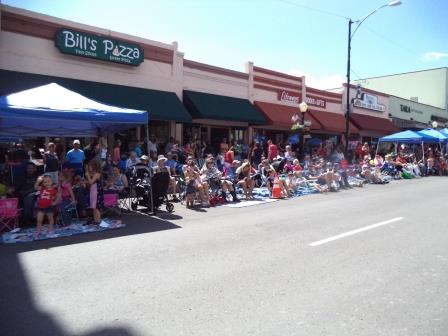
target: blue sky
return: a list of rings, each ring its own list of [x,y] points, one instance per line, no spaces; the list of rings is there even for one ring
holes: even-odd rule
[[[323,88],[339,86],[345,79],[346,69],[348,20],[343,17],[360,18],[389,1],[385,0],[185,0],[137,0],[133,1],[99,0],[0,0],[5,4],[75,21],[167,43],[178,41],[180,51],[185,52],[185,58],[239,71],[245,71],[245,62],[253,61],[256,65],[291,74],[307,76],[308,85]],[[352,79],[448,66],[448,0],[403,0],[401,6],[384,8],[370,17],[362,24],[352,41]]]

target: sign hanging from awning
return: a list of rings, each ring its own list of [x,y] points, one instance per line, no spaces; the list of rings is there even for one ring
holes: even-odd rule
[[[105,37],[91,34],[70,29],[61,29],[56,34],[56,46],[60,51],[62,53],[85,57],[106,61],[136,66],[143,62],[144,58],[144,51],[140,48],[138,44],[131,43],[109,37]]]

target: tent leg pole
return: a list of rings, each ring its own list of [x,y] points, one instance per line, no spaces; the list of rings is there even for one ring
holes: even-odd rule
[[[425,158],[424,147],[423,140],[421,145],[422,147],[422,159],[424,174],[425,177],[426,175],[426,165]]]
[[[152,162],[152,158],[150,157],[149,142],[149,126],[150,125],[146,124],[146,139],[147,149],[146,147],[148,155],[150,158],[150,162]]]
[[[378,150],[380,142],[379,140],[376,147],[375,157],[378,153]]]
[[[146,136],[147,152],[150,159],[149,161],[152,166],[152,159],[150,154],[149,143],[149,126],[147,122],[146,124]],[[152,181],[152,167],[150,167],[151,171],[150,177],[151,181],[150,194],[151,210],[150,208],[152,214],[154,214],[153,194]]]

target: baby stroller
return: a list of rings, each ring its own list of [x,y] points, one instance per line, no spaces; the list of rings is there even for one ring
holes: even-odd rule
[[[174,205],[168,201],[167,195],[167,191],[169,186],[170,181],[170,177],[168,173],[156,173],[152,178],[146,177],[143,179],[138,179],[134,187],[135,193],[135,199],[132,203],[132,209],[137,210],[138,206],[146,207],[144,208],[155,213],[158,208],[165,202],[167,212],[172,212],[174,209]]]
[[[169,187],[170,181],[170,177],[169,173],[165,172],[159,172],[154,175],[151,179],[152,190],[153,212],[155,212],[161,205],[165,203],[166,210],[171,213],[174,209],[174,205],[168,200],[167,192]]]

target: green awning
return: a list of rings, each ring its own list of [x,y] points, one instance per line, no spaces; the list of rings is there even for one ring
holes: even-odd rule
[[[18,72],[4,70],[0,70],[0,96],[21,91],[54,82],[64,87],[94,100],[107,104],[119,107],[142,110],[148,111],[149,120],[157,120],[183,122],[191,123],[192,118],[175,93],[170,92],[103,83],[87,81],[65,78]]]
[[[249,100],[225,96],[204,93],[192,91],[183,91],[183,101],[193,118],[202,119],[223,120],[245,122],[252,124],[265,124],[266,120],[264,116]]]

